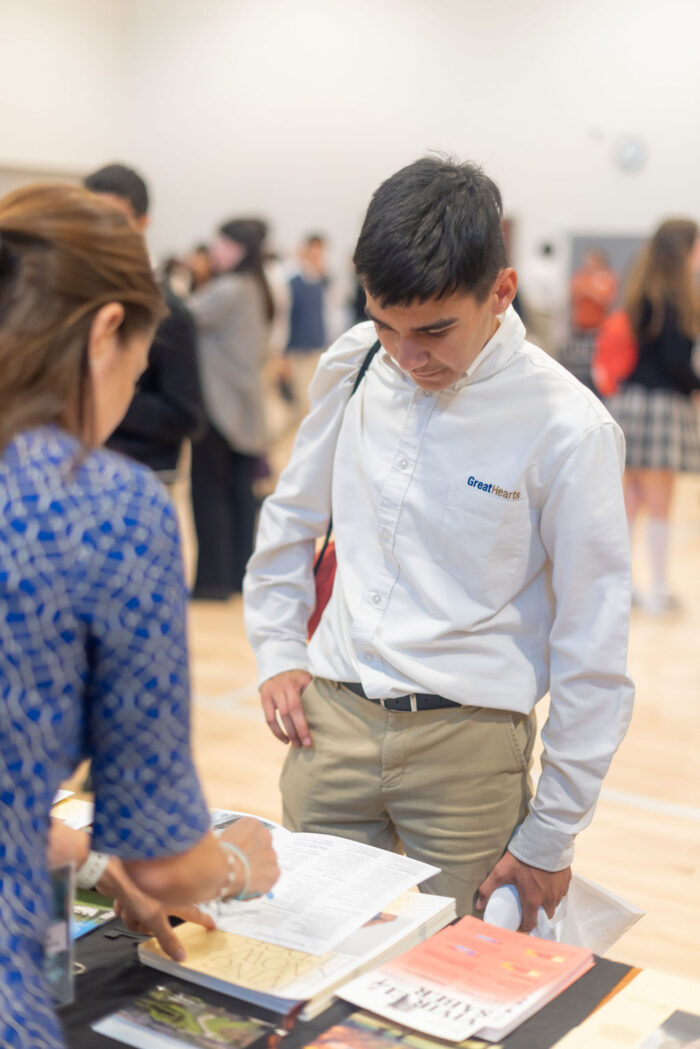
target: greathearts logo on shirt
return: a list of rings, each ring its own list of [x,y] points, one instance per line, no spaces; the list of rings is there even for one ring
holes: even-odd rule
[[[504,499],[513,500],[519,500],[521,496],[520,492],[516,490],[506,490],[491,482],[485,482],[477,479],[472,474],[468,479],[467,483],[470,487],[474,487],[486,493],[491,494]]]

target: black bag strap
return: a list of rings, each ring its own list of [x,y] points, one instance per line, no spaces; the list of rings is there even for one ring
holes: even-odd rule
[[[382,345],[378,339],[369,349],[364,359],[356,377],[349,399],[355,394],[366,374],[371,364],[374,357]],[[316,559],[313,571],[315,576],[318,572],[330,541],[333,528],[333,519],[331,514],[325,538],[321,549]]]

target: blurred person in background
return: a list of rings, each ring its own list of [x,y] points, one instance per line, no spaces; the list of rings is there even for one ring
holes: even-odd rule
[[[204,430],[205,418],[197,362],[196,333],[193,319],[183,303],[166,281],[162,286],[168,312],[158,326],[149,354],[147,367],[139,379],[134,396],[125,416],[107,442],[108,447],[150,467],[168,484],[176,480],[184,440],[196,440]],[[121,164],[110,164],[89,175],[83,183],[87,189],[104,197],[123,210],[139,231],[144,233],[148,224],[149,196],[146,183],[136,171]]]
[[[257,505],[253,488],[258,463],[266,445],[263,369],[267,354],[270,327],[274,314],[274,301],[265,276],[259,229],[247,219],[233,219],[223,224],[209,252],[215,276],[188,299],[197,324],[203,392],[209,427],[205,437],[192,448],[192,497],[199,552],[193,598],[205,600],[225,600],[241,590],[246,563],[252,551]]]
[[[193,251],[186,255],[184,261],[191,273],[191,286],[192,290],[198,290],[208,283],[212,279],[213,273],[213,267],[208,244],[199,244]]]
[[[286,265],[277,253],[271,249],[269,241],[269,227],[267,221],[257,218],[248,219],[252,229],[258,233],[264,273],[273,301],[274,311],[269,330],[267,357],[264,378],[267,431],[271,442],[284,434],[289,425],[289,405],[294,403],[293,391],[288,380],[288,369],[284,359],[284,355],[288,340],[291,303],[291,293]],[[273,475],[266,457],[261,455],[257,472],[256,494],[259,498],[267,493],[267,481]]]
[[[547,241],[539,245],[536,253],[523,264],[519,271],[519,290],[527,316],[528,335],[549,354],[556,356],[560,337],[561,317],[565,307],[566,293],[566,282],[562,274],[561,264],[553,244]],[[516,306],[517,312],[522,316],[522,311]]]
[[[686,219],[663,221],[642,253],[630,281],[624,305],[638,344],[638,364],[608,405],[624,432],[627,446],[624,485],[630,532],[641,509],[648,512],[647,534],[652,586],[646,595],[635,589],[635,599],[655,615],[679,608],[678,601],[669,590],[667,576],[670,512],[676,472],[700,472],[700,441],[697,408],[692,395],[700,389],[700,376],[693,368],[692,351],[700,326],[695,278],[700,258],[697,223]]]
[[[160,272],[169,289],[182,300],[193,291],[193,280],[191,271],[184,260],[176,256],[168,256],[160,266]]]
[[[268,287],[272,297],[274,309],[272,320],[269,329],[268,345],[270,358],[279,359],[283,354],[288,343],[291,302],[291,295],[286,268],[279,255],[271,248],[269,240],[270,234],[268,223],[264,219],[253,218],[247,220],[252,230],[258,234],[263,268]]]
[[[596,337],[601,325],[613,308],[618,292],[618,281],[616,275],[609,265],[606,254],[601,250],[592,248],[585,253],[582,265],[573,275],[570,286],[570,333],[560,357],[561,363],[577,377],[582,383],[595,392],[591,374],[591,366]]]
[[[591,249],[585,254],[582,266],[572,277],[570,293],[571,297],[571,322],[574,333],[596,332],[613,307],[618,292],[618,282],[616,274],[610,267],[606,254],[599,249]]]
[[[121,210],[82,189],[62,184],[20,189],[0,200],[0,528],[0,789],[0,1044],[21,1049],[58,1049],[63,1044],[43,966],[51,895],[47,864],[71,860],[119,896],[119,910],[141,931],[154,926],[159,900],[168,912],[197,901],[266,892],[278,875],[269,833],[254,819],[215,838],[191,756],[185,590],[174,509],[162,485],[141,465],[99,447],[127,409],[165,307],[141,236]],[[84,758],[92,759],[95,804],[92,840],[49,824],[55,791]],[[111,857],[120,859],[125,878],[104,882]],[[178,944],[165,941],[166,948],[177,955]]]
[[[309,410],[308,389],[320,356],[327,344],[326,295],[329,282],[326,256],[327,250],[325,237],[315,232],[307,236],[297,255],[297,266],[289,279],[291,302],[288,337],[282,379],[289,384],[296,409],[296,417],[298,422]]]

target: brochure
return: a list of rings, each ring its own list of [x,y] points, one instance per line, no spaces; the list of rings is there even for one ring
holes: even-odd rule
[[[138,1049],[182,1049],[187,1046],[196,1049],[219,1049],[224,1046],[234,1049],[246,1049],[262,1039],[261,1046],[270,1049],[287,1033],[280,1030],[277,1039],[271,1041],[270,1036],[275,1030],[270,1024],[233,1011],[209,1004],[199,997],[173,986],[161,985],[153,988],[125,1007],[93,1025],[95,1032]]]
[[[352,1003],[386,1018],[440,1039],[458,1042],[475,1034],[497,1042],[558,994],[593,965],[593,957],[588,950],[550,942],[488,924],[470,916],[436,934],[432,939],[340,988],[339,995]]]

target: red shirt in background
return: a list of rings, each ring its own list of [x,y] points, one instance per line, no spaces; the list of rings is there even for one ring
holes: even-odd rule
[[[584,330],[594,330],[598,328],[610,311],[616,299],[618,287],[618,281],[615,273],[604,267],[591,268],[583,268],[573,275],[571,286],[572,324],[575,329]]]

